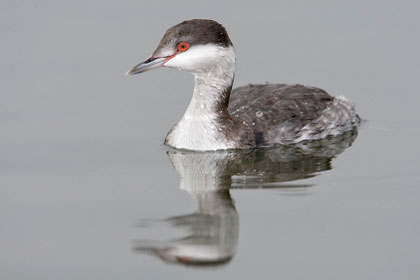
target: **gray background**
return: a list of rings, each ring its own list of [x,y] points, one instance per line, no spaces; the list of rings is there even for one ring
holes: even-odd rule
[[[0,279],[184,279],[189,278],[216,279],[256,278],[319,279],[418,279],[420,272],[419,135],[420,22],[418,15],[420,5],[415,1],[262,1],[237,2],[215,1],[11,1],[2,0],[0,4],[0,97]],[[124,72],[150,55],[167,28],[183,20],[192,18],[213,18],[226,26],[236,49],[237,60],[236,86],[252,82],[274,82],[299,83],[321,87],[334,95],[344,95],[353,101],[365,122],[354,145],[333,161],[333,169],[303,182],[316,186],[294,192],[279,190],[231,190],[240,218],[240,235],[237,253],[229,265],[215,269],[199,269],[165,264],[156,258],[133,253],[130,241],[145,236],[171,236],[171,229],[140,229],[135,225],[140,218],[160,218],[193,212],[195,207],[187,194],[178,188],[179,178],[172,168],[161,143],[168,130],[182,115],[188,103],[193,86],[190,74],[168,69],[162,69],[132,77],[123,76]]]

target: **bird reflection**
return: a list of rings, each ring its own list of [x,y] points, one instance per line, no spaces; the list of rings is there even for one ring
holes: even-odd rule
[[[284,146],[268,149],[259,149],[243,151],[207,152],[197,152],[169,150],[167,154],[174,168],[181,178],[179,188],[189,193],[197,208],[194,213],[185,215],[170,217],[160,221],[168,226],[188,232],[186,236],[181,238],[161,241],[153,240],[133,240],[133,250],[141,253],[154,255],[167,262],[195,266],[214,266],[226,264],[233,258],[237,250],[239,235],[239,216],[229,192],[232,188],[240,189],[259,188],[306,188],[312,185],[292,183],[290,181],[305,179],[315,176],[320,172],[331,169],[331,160],[350,146],[356,137],[356,130],[337,137],[333,137],[314,142],[309,142],[291,146]]]

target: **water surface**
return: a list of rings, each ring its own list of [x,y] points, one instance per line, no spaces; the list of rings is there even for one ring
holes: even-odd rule
[[[420,272],[419,172],[420,168],[418,143],[420,139],[418,82],[420,70],[418,4],[414,2],[365,1],[340,4],[335,1],[269,2],[235,3],[183,1],[174,3],[119,1],[70,1],[3,1],[0,5],[2,42],[1,46],[0,157],[0,279],[13,279],[230,279],[282,278],[293,279],[417,279]],[[344,95],[354,102],[364,122],[357,135],[341,141],[330,140],[314,147],[284,148],[238,153],[187,153],[173,151],[161,145],[166,133],[186,109],[193,88],[192,77],[187,73],[164,69],[132,77],[122,75],[132,66],[148,57],[168,27],[189,18],[214,18],[227,27],[237,53],[236,87],[251,82],[299,83],[321,87],[333,95]]]

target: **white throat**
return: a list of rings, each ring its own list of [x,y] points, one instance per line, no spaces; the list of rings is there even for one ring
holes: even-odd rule
[[[198,150],[214,150],[234,148],[234,143],[227,140],[223,133],[221,133],[222,128],[218,122],[218,119],[226,108],[221,107],[228,97],[227,93],[230,89],[233,83],[235,67],[235,55],[233,47],[226,48],[213,45],[206,45],[193,48],[169,61],[166,66],[179,68],[193,73],[195,82],[195,85],[192,98],[188,107],[183,117],[172,129],[166,138],[166,144],[179,149]]]

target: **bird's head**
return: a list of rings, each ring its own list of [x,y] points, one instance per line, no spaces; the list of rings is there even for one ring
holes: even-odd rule
[[[126,75],[138,74],[144,72],[164,66],[167,67],[175,68],[193,73],[199,73],[212,71],[216,66],[230,65],[235,63],[235,56],[232,44],[225,28],[217,22],[212,20],[198,19],[193,19],[178,24],[168,29],[150,58],[132,68]]]

